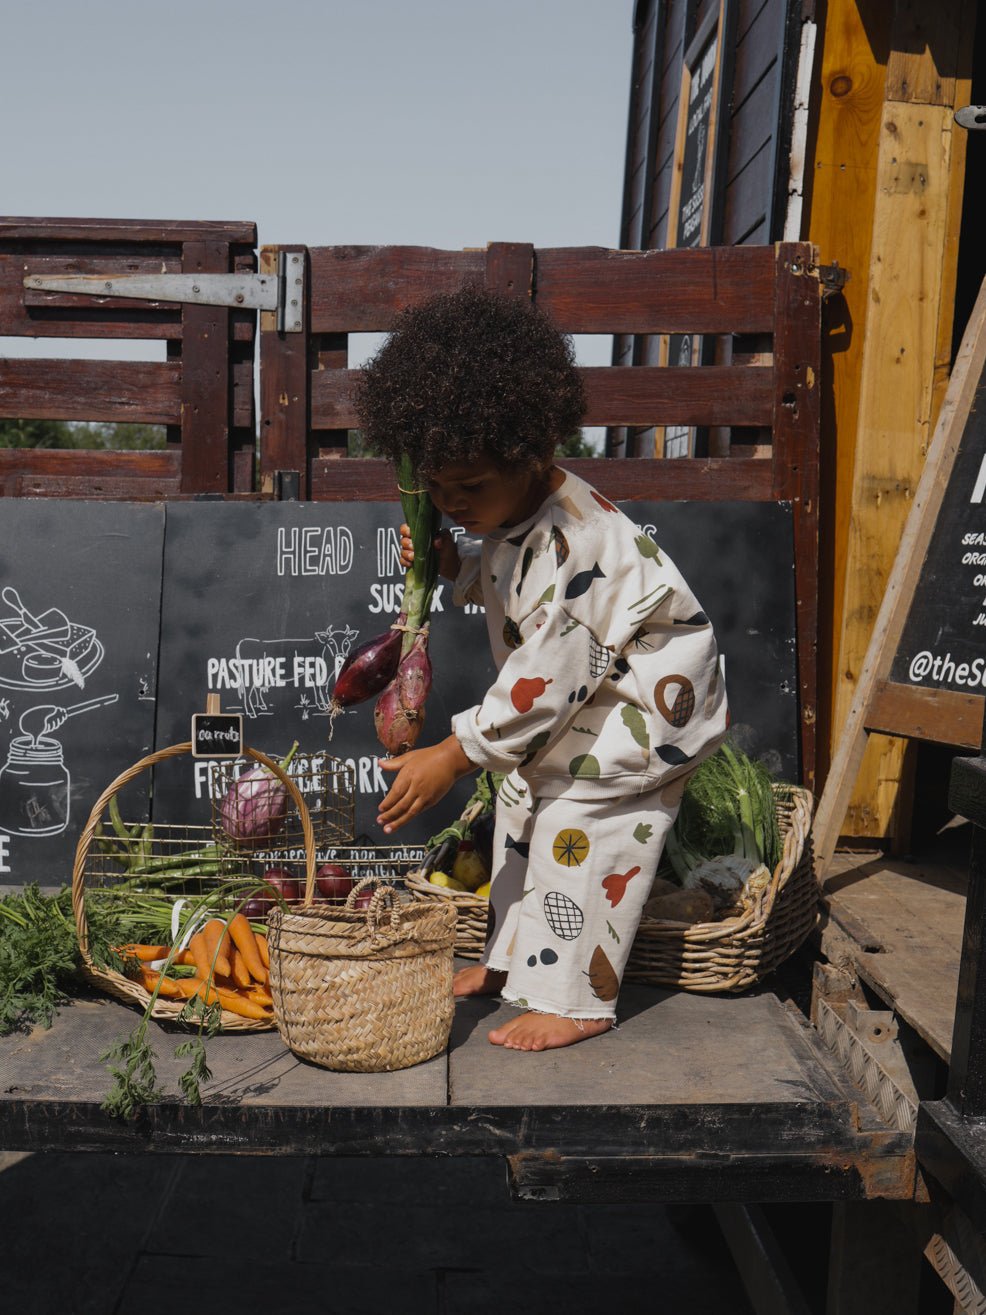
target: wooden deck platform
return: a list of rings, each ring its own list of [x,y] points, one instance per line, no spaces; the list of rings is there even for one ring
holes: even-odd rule
[[[496,1155],[509,1159],[515,1188],[522,1197],[573,1200],[824,1200],[911,1196],[915,1176],[910,1137],[886,1127],[836,1069],[802,1014],[766,989],[733,999],[628,987],[620,1029],[592,1042],[541,1054],[508,1053],[490,1045],[485,1034],[508,1007],[485,999],[459,1003],[449,1051],[429,1062],[401,1072],[361,1075],[328,1072],[294,1058],[275,1032],[219,1036],[207,1044],[213,1076],[200,1109],[170,1099],[151,1106],[134,1122],[115,1121],[99,1109],[111,1081],[99,1055],[136,1025],[138,1012],[103,997],[83,998],[60,1012],[52,1028],[0,1039],[0,1145],[9,1150],[96,1150],[281,1154]],[[154,1024],[151,1039],[162,1084],[172,1092],[182,1064],[170,1056],[184,1032]]]
[[[942,1061],[949,1062],[965,909],[971,825],[965,824],[942,834],[928,851],[914,858],[895,859],[874,851],[836,853],[826,873],[824,885],[827,909],[817,940],[826,959],[837,964],[848,957],[859,976],[901,1018],[906,1021]]]

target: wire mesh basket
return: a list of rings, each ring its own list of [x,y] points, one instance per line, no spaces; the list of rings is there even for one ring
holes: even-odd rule
[[[303,855],[305,843],[300,812],[292,806],[286,782],[290,781],[303,798],[316,849],[351,841],[355,831],[355,774],[352,765],[325,753],[312,754],[296,753],[297,745],[280,759],[280,777],[250,755],[214,763],[209,788],[213,831],[216,844],[238,855],[274,861],[278,857]]]
[[[83,973],[93,984],[119,1000],[148,1009],[153,1018],[190,1021],[189,998],[167,998],[147,988],[144,967],[133,961],[133,975],[94,960],[90,940],[90,914],[96,899],[108,910],[129,911],[133,920],[158,928],[157,940],[173,964],[179,935],[189,934],[206,915],[229,921],[249,894],[256,879],[240,855],[217,842],[213,827],[126,821],[120,812],[118,794],[134,778],[166,761],[191,752],[191,742],[164,748],[141,759],[112,780],[95,802],[77,843],[72,876],[72,903]],[[314,879],[315,861],[314,839],[303,794],[274,760],[251,748],[247,754],[282,782],[290,801],[288,811],[301,833],[304,871]],[[273,1014],[263,1010],[238,1011],[239,1000],[223,996],[218,978],[204,983],[202,996],[207,1004],[221,1003],[220,1024],[223,1031],[266,1031],[274,1027]],[[170,919],[170,934],[163,929]]]

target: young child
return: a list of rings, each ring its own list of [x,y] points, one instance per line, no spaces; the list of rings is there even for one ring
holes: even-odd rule
[[[484,769],[507,773],[497,799],[488,939],[481,962],[456,974],[456,995],[497,993],[525,1012],[488,1034],[492,1043],[523,1051],[565,1046],[612,1027],[622,973],[688,775],[721,741],[728,725],[725,693],[712,626],[677,569],[655,542],[587,483],[554,465],[555,446],[579,427],[585,399],[570,340],[525,301],[470,288],[405,312],[363,375],[356,403],[370,448],[395,460],[407,452],[437,507],[476,542],[456,544],[446,529],[437,540],[441,574],[454,582],[453,600],[483,604],[498,677],[479,704],[453,716],[450,736],[380,764],[395,776],[377,818],[388,835],[440,800],[459,777]],[[413,558],[407,527],[402,526],[402,561]]]

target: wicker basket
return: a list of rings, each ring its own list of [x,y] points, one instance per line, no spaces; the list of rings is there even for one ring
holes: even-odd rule
[[[455,911],[449,904],[401,902],[392,886],[367,878],[357,883],[342,909],[312,904],[312,878],[308,880],[304,907],[276,908],[270,915],[271,990],[277,1027],[286,1045],[298,1056],[331,1070],[357,1072],[394,1071],[422,1062],[445,1050],[450,1033],[454,1006],[452,984]],[[370,905],[363,911],[354,906],[359,891],[374,887]]]
[[[436,901],[450,905],[456,911],[455,953],[460,957],[477,961],[485,947],[490,900],[469,891],[457,891],[431,884],[428,876],[434,868],[437,851],[433,850],[426,857],[421,867],[405,875],[404,884],[413,899],[421,901]],[[463,813],[460,820],[468,824],[475,820],[483,810],[481,805],[475,805]]]
[[[191,741],[159,750],[141,759],[117,777],[97,799],[78,840],[72,876],[72,902],[83,972],[87,979],[113,997],[146,1009],[152,997],[141,983],[113,970],[97,966],[90,955],[86,900],[87,888],[103,883],[114,875],[110,867],[93,852],[93,842],[108,804],[125,785],[146,770],[166,760],[192,751]],[[212,827],[173,826],[154,824],[150,829],[148,843],[152,855],[173,854],[181,849],[212,842]],[[248,749],[244,753],[265,766],[283,781],[296,808],[305,847],[308,881],[314,880],[315,857],[311,825],[306,805],[297,787],[274,761],[258,750]],[[222,1031],[259,1031],[272,1029],[275,1021],[250,1019],[223,1008],[220,1023]],[[175,1021],[187,1014],[187,1002],[158,997],[151,1008],[151,1017]],[[206,885],[211,878],[202,878],[202,885]]]
[[[781,858],[760,899],[741,916],[717,922],[688,924],[644,918],[638,929],[624,974],[623,981],[675,987],[696,992],[742,992],[764,978],[802,944],[813,928],[817,914],[818,892],[811,850],[810,831],[813,801],[810,793],[799,787],[779,785],[773,788],[783,848]]]
[[[673,987],[698,992],[742,992],[766,976],[804,942],[816,922],[818,895],[811,852],[810,833],[813,802],[811,794],[799,786],[775,785],[774,797],[783,846],[782,856],[760,901],[740,917],[720,922],[688,924],[644,918],[639,926],[624,974],[623,981]],[[489,901],[468,892],[453,891],[429,884],[427,863],[404,879],[414,899],[450,902],[457,910],[456,952],[461,958],[478,959],[485,945]]]

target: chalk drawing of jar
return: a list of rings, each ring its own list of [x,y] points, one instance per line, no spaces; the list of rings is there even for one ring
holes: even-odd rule
[[[19,719],[20,736],[11,739],[6,762],[0,770],[0,832],[35,837],[54,835],[64,830],[69,822],[70,777],[64,763],[62,743],[50,733],[60,728],[69,717],[117,702],[119,696],[114,692],[65,708],[47,704],[38,705],[26,710]]]
[[[10,744],[6,763],[0,770],[0,831],[27,836],[43,836],[59,833],[67,827],[69,811],[69,775],[64,765],[62,744],[57,739],[27,736],[15,737]]]

